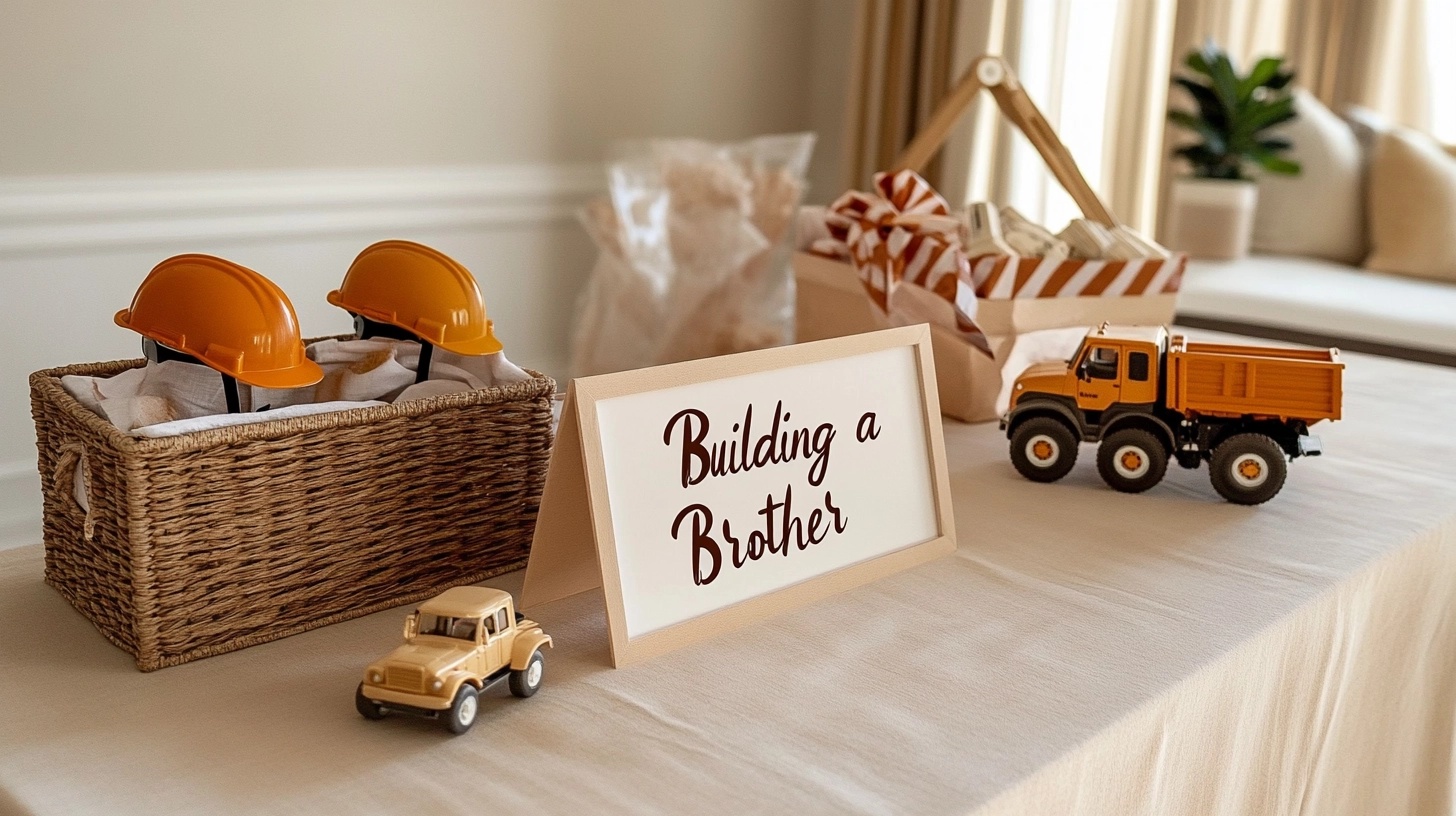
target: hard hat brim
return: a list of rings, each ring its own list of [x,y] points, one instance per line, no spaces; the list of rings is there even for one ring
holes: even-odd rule
[[[124,309],[115,313],[113,320],[116,325],[122,328],[134,331],[145,336],[150,336],[156,332],[146,333],[133,325],[131,317],[132,313],[130,309]],[[152,337],[154,340],[158,338]]]
[[[433,343],[438,347],[463,356],[481,356],[501,352],[503,348],[502,344],[496,339],[492,331],[488,331],[484,336],[467,340]],[[386,316],[364,308],[356,304],[346,303],[341,290],[333,290],[326,295],[326,299],[330,304],[381,322],[415,333],[415,329],[394,319],[392,315]]]
[[[240,374],[225,371],[204,358],[196,358],[200,363],[249,385],[272,389],[283,389],[303,387],[314,385],[323,380],[324,372],[316,362],[305,358],[300,364],[286,368]],[[134,330],[130,320],[130,310],[121,310],[114,315],[114,322],[120,327]],[[151,333],[143,333],[143,336],[165,344],[166,340],[160,340]]]
[[[257,387],[273,389],[284,389],[304,387],[314,385],[321,381],[324,376],[323,369],[313,360],[306,359],[297,365],[286,368],[263,371],[251,371],[243,374],[233,375],[240,382]]]
[[[481,356],[496,353],[503,350],[503,346],[495,337],[493,333],[488,333],[482,337],[470,340],[435,344],[440,348],[464,356]]]

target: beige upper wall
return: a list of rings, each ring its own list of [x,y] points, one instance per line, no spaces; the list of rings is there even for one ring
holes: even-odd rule
[[[136,173],[270,168],[388,166],[596,160],[613,138],[670,134],[727,140],[764,132],[838,129],[838,103],[824,103],[844,86],[840,68],[822,50],[847,34],[853,4],[832,0],[240,0],[7,0],[0,28],[0,176],[88,173]],[[815,175],[828,179],[837,159],[822,154]]]

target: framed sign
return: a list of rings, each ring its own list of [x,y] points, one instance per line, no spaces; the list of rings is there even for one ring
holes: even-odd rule
[[[922,325],[576,380],[568,388],[521,598],[526,608],[598,587],[603,589],[613,665],[618,666],[662,653],[954,551],[954,528],[928,326]]]

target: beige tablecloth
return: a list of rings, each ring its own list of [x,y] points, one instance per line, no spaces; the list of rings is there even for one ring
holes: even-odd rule
[[[1327,456],[1294,462],[1285,492],[1264,508],[1237,507],[1217,500],[1202,471],[1172,471],[1167,483],[1140,497],[1114,493],[1098,482],[1089,446],[1073,474],[1055,486],[1027,483],[1007,463],[1005,439],[991,426],[946,426],[961,548],[950,557],[717,640],[625,670],[609,669],[599,597],[581,596],[533,611],[557,640],[542,693],[524,702],[493,691],[473,732],[453,739],[432,723],[401,717],[367,723],[353,711],[352,694],[361,667],[396,642],[403,614],[385,613],[145,676],[42,583],[39,547],[0,552],[0,812],[147,812],[791,813],[1390,814],[1451,812],[1456,701],[1456,372],[1368,358],[1351,358],[1344,423],[1320,428]]]

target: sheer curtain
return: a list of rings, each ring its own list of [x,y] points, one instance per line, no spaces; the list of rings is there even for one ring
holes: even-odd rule
[[[853,72],[856,91],[851,97],[845,174],[850,184],[860,186],[867,184],[874,171],[887,168],[948,90],[951,79],[951,64],[956,18],[962,4],[959,0],[861,0],[858,10]],[[936,183],[940,167],[937,161],[926,170],[927,180]]]
[[[1451,42],[1456,33],[1456,3],[1449,0],[1427,0],[1425,12],[1427,16],[1424,24],[1429,75],[1432,79],[1430,98],[1430,133],[1447,144],[1456,145],[1456,43]]]

